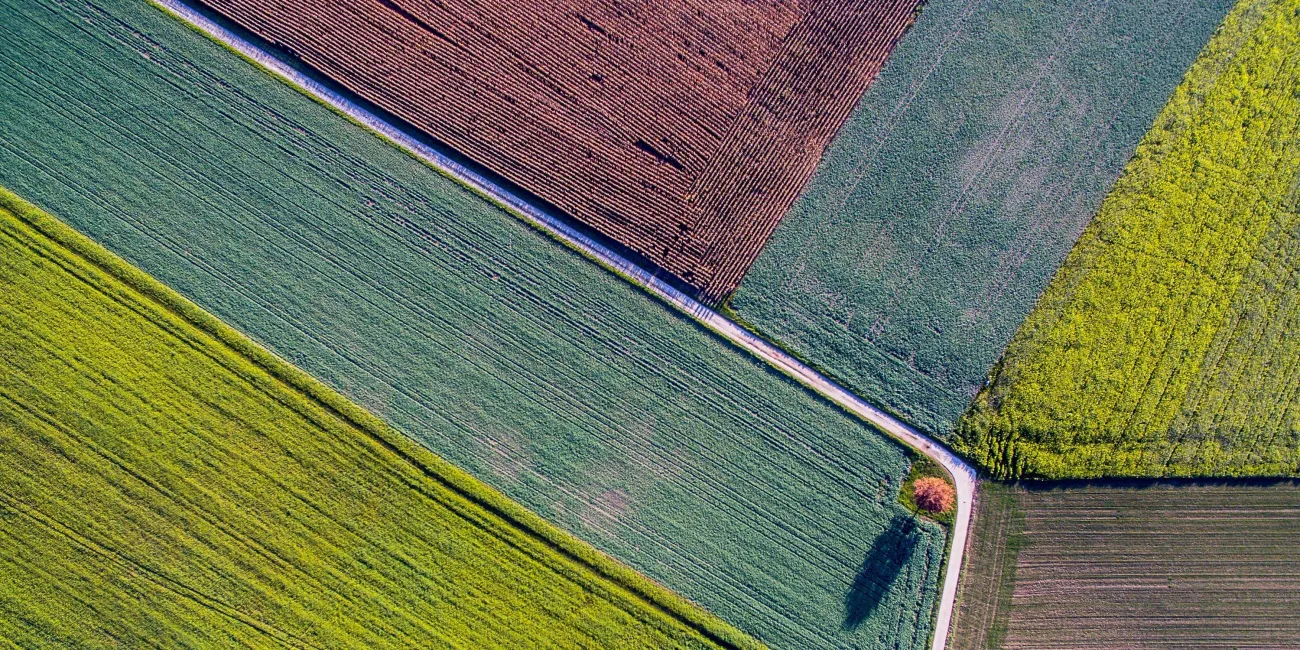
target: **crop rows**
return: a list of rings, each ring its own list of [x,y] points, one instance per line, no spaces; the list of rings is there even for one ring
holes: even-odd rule
[[[609,4],[570,2],[535,6],[503,1],[431,3],[413,0],[348,0],[337,2],[238,0],[202,0],[204,4],[297,57],[333,81],[671,273],[712,301],[731,293],[813,171],[821,153],[911,21],[919,0],[782,2],[727,7],[687,0]]]
[[[268,354],[58,222],[0,191],[0,350],[0,550],[0,636],[19,645],[208,645],[363,647],[459,646],[513,648],[542,642],[559,647],[757,647],[741,634],[549,526]]]
[[[1262,483],[1186,483],[1145,481],[1113,484],[1008,485],[988,484],[982,487],[974,547],[967,561],[954,637],[954,648],[1054,649],[1294,647],[1300,631],[1300,484],[1291,481]]]
[[[1025,0],[931,0],[831,145],[802,198],[796,201],[730,303],[739,317],[918,428],[947,436],[1110,187],[1169,96],[1233,1],[1145,0],[1122,2],[1040,2]]]
[[[942,530],[912,518],[895,499],[910,464],[906,450],[596,266],[139,0],[106,0],[89,4],[43,5],[0,0],[0,182],[40,204],[294,364],[371,410],[402,432],[551,521],[777,648],[836,648],[888,639],[901,649],[926,644],[944,547]],[[845,626],[850,593],[859,619]],[[863,566],[872,551],[891,560]]]
[[[1300,178],[1300,4],[1292,0],[1243,0],[1188,74],[1098,214],[1007,351],[991,386],[964,422],[959,445],[1000,476],[1084,477],[1114,475],[1276,475],[1300,472],[1300,400],[1295,392],[1300,353],[1296,338],[1299,246],[1295,240]]]

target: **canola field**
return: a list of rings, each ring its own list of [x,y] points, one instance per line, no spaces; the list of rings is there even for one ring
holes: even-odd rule
[[[930,0],[828,150],[803,196],[790,210],[730,303],[740,318],[877,404],[932,434],[946,437],[985,381],[992,366],[1096,210],[1166,100],[1233,3],[1229,0],[1132,0],[1121,2],[1010,0]]]
[[[540,520],[384,425],[70,229],[0,190],[0,475],[0,637],[20,647],[192,647],[205,646],[375,648],[444,647],[515,648],[524,646],[662,648],[761,647],[738,632]]]
[[[941,527],[913,518],[896,499],[910,464],[908,451],[624,282],[139,0],[43,3],[0,1],[0,181],[427,447],[547,519],[776,648],[926,647],[946,541]]]
[[[1187,75],[1093,221],[1006,352],[988,388],[964,420],[956,446],[999,476],[1085,477],[1120,476],[1290,475],[1300,473],[1300,398],[1295,394],[1300,363],[1300,291],[1296,272],[1300,267],[1300,72],[1300,3],[1295,0],[1242,0]]]

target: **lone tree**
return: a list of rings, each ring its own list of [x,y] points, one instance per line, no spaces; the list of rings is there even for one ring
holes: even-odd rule
[[[955,492],[952,486],[946,481],[938,477],[925,477],[915,480],[913,498],[918,507],[930,513],[944,513],[951,509],[955,502]]]

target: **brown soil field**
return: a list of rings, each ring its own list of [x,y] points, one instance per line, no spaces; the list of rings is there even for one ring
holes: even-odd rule
[[[574,0],[537,4],[497,0],[200,0],[202,4],[293,56],[332,81],[533,196],[678,278],[707,301],[718,302],[734,289],[813,172],[822,153],[915,16],[920,0]]]
[[[1013,485],[986,482],[981,487],[959,594],[952,648],[1110,649],[1119,648],[1300,648],[1300,481],[1205,482],[1173,481],[1127,481]]]

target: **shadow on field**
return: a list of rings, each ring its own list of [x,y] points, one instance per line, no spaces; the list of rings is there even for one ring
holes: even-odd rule
[[[913,518],[896,515],[882,534],[878,536],[866,556],[845,597],[845,615],[842,628],[848,631],[856,629],[878,609],[903,569],[908,564],[916,547],[917,527]]]

